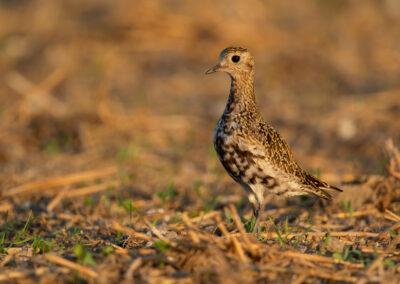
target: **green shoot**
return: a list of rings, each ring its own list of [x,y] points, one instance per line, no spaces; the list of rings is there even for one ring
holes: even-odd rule
[[[330,237],[330,233],[331,235],[330,230],[327,234],[321,249],[319,253],[319,255],[325,254],[325,250],[328,244]]]
[[[5,254],[9,253],[6,251],[8,250],[4,248],[4,244],[6,232],[3,232],[2,235],[0,243],[0,254],[6,253]]]
[[[87,264],[91,265],[95,265],[96,263],[93,258],[91,253],[90,252],[84,245],[80,244],[76,244],[73,248],[74,255],[76,256],[79,264],[83,265]]]
[[[154,244],[155,244],[157,250],[161,253],[165,252],[170,246],[171,245],[167,242],[160,240],[156,240]]]
[[[384,266],[395,267],[396,265],[393,260],[390,260],[386,259],[382,261],[382,263]]]
[[[222,196],[218,195],[214,197],[209,201],[208,201],[204,209],[204,213],[208,213],[214,210],[214,209],[218,203],[218,202],[221,197]]]
[[[311,226],[307,228],[299,237],[296,241],[294,245],[293,246],[295,249],[298,246],[306,234],[311,230],[312,226]]]
[[[152,226],[153,227],[155,227],[157,224],[159,219],[157,218],[153,221]]]
[[[341,254],[337,252],[333,253],[333,255],[332,255],[335,259],[343,261],[348,261],[350,258],[350,251],[349,247],[345,246],[347,247],[344,247],[342,254]]]
[[[253,214],[252,216],[248,221],[244,216],[240,216],[240,218],[242,222],[244,225],[245,229],[247,233],[252,232],[253,232],[255,221],[255,217]]]
[[[132,226],[133,212],[133,211],[137,211],[137,209],[134,205],[133,207],[133,200],[129,198],[127,199],[122,199],[121,195],[120,197],[119,195],[119,205],[123,207],[129,214],[130,219],[130,223]]]
[[[342,200],[341,203],[344,208],[349,215],[351,219],[352,217],[353,219],[353,210],[352,205],[350,200],[346,202],[347,201]]]
[[[199,196],[201,195],[200,190],[202,186],[203,185],[201,181],[197,181],[193,184],[195,185],[193,186],[195,191]]]
[[[87,197],[85,200],[85,204],[90,207],[92,207],[94,205],[95,201],[96,200],[92,197]]]
[[[46,253],[52,250],[54,245],[54,241],[47,241],[43,239],[43,238],[39,236],[39,238],[35,233],[34,238],[33,245],[33,254],[44,253]]]
[[[175,190],[173,186],[173,182],[170,182],[166,189],[163,191],[156,191],[156,195],[161,199],[163,205],[167,202],[172,200],[174,197],[178,195],[178,191]]]
[[[281,233],[279,229],[275,224],[272,218],[270,216],[269,218],[274,228],[275,232],[276,232],[280,243],[283,249],[286,250],[286,246],[284,241],[281,235]]]
[[[104,255],[108,255],[114,252],[114,248],[110,246],[106,246],[108,247],[102,247],[100,250],[100,252],[104,254]]]
[[[175,215],[172,221],[172,223],[176,224],[177,223],[180,221],[181,221],[181,217],[178,213],[177,215]]]
[[[29,214],[28,218],[23,228],[19,231],[18,231],[16,240],[12,242],[9,246],[10,249],[13,246],[21,244],[26,242],[32,239],[32,237],[29,237],[23,240],[21,240],[22,238],[25,234],[28,228],[32,221],[31,217],[32,213],[32,210]]]
[[[228,222],[229,223],[233,223],[233,219],[229,212],[226,210],[224,210],[225,216]]]

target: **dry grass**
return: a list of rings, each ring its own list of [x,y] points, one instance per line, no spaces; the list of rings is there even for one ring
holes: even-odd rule
[[[17,282],[115,282],[119,281],[149,283],[247,282],[308,283],[333,282],[400,282],[399,232],[400,228],[400,155],[398,151],[400,122],[400,28],[400,7],[396,1],[299,1],[233,1],[216,3],[212,1],[120,1],[92,0],[81,2],[43,0],[39,1],[0,1],[0,257],[0,281]],[[223,75],[205,77],[203,72],[216,63],[220,50],[232,44],[248,47],[256,57],[256,96],[263,114],[286,138],[300,163],[327,181],[342,187],[344,191],[331,203],[308,198],[284,200],[270,195],[262,235],[258,238],[251,233],[251,210],[243,192],[225,173],[212,148],[212,132],[223,109],[229,84]]]

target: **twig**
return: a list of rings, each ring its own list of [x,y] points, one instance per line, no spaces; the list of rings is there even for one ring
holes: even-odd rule
[[[152,237],[149,236],[145,234],[137,232],[130,228],[122,226],[115,221],[113,221],[112,224],[112,228],[117,231],[120,231],[131,236],[131,237],[135,237],[140,239],[147,240],[147,241],[152,240]]]
[[[356,268],[358,269],[363,268],[363,264],[357,264],[344,261],[336,259],[329,257],[321,256],[317,255],[305,254],[297,252],[288,251],[284,253],[285,256],[297,258],[301,258],[322,263],[333,263],[331,264],[337,263],[341,264],[349,268]]]
[[[246,245],[246,246],[250,251],[253,256],[257,255],[256,250],[256,249],[253,245],[248,238],[247,233],[244,228],[242,221],[241,221],[236,209],[233,204],[229,204],[229,207],[234,221],[240,233],[240,234],[244,241]]]
[[[3,273],[0,274],[0,281],[4,281],[15,280],[20,278],[29,277],[34,275],[39,276],[49,273],[50,271],[55,272],[54,270],[56,270],[57,273],[61,273],[65,274],[69,272],[69,269],[66,268],[54,269],[51,269],[47,267],[41,267],[36,269],[26,270],[20,271],[22,270],[14,271],[7,271]]]
[[[133,260],[125,274],[125,279],[129,280],[133,280],[133,275],[136,270],[142,265],[143,261],[141,257],[139,257],[134,260]]]
[[[378,236],[379,234],[378,233],[366,232],[331,232],[330,235],[332,237],[362,237],[373,238]],[[324,237],[326,236],[326,232],[309,232],[305,235],[307,236],[316,237]],[[290,233],[287,237],[287,239],[290,239],[294,237],[300,236],[304,233],[301,232],[297,233]],[[277,238],[277,234],[274,232],[271,232],[267,233],[263,233],[262,235],[264,236],[273,237]]]
[[[217,215],[216,218],[217,225],[218,227],[221,231],[225,238],[229,241],[230,241],[231,236],[226,228],[222,222],[221,219],[220,215]]]
[[[56,255],[51,254],[47,254],[43,257],[49,261],[57,264],[63,266],[79,271],[81,273],[93,278],[97,278],[98,277],[98,273],[88,268],[68,260]]]
[[[213,211],[208,213],[201,216],[195,217],[190,219],[192,223],[200,222],[201,221],[207,219],[214,218],[215,216],[219,216],[221,214],[220,211]]]
[[[373,243],[377,243],[376,242],[381,240],[384,239],[390,235],[390,231],[395,231],[399,229],[400,229],[400,222],[397,223],[390,227],[390,228],[379,235],[378,236],[374,241],[369,244],[370,247]]]
[[[189,229],[188,232],[194,243],[196,244],[200,243],[200,240],[198,236],[195,232],[195,228],[188,217],[186,212],[183,212],[182,215],[182,219],[185,224]]]
[[[176,247],[177,245],[176,243],[168,239],[164,236],[161,233],[156,227],[151,224],[150,223],[148,220],[144,219],[145,222],[149,227],[152,233],[156,236],[161,240],[167,243],[173,247]]]
[[[306,274],[301,274],[296,278],[297,279],[290,284],[302,284],[304,282],[308,275]]]
[[[393,212],[387,209],[386,208],[385,213],[388,214],[384,216],[385,218],[395,222],[400,222],[400,216],[399,216]]]
[[[47,211],[51,211],[65,198],[71,198],[80,197],[100,192],[107,190],[110,186],[114,186],[116,187],[120,185],[120,181],[112,181],[114,182],[109,182],[101,184],[89,186],[81,188],[75,189],[70,190],[66,189],[63,190],[54,197],[47,207]]]
[[[327,273],[314,270],[310,269],[309,270],[294,268],[288,268],[280,267],[269,265],[265,265],[261,267],[262,270],[266,270],[271,271],[283,273],[293,273],[302,275],[304,274],[308,276],[317,277],[325,279],[328,279],[336,281],[355,282],[359,279],[358,278],[349,276],[342,276],[337,274],[331,273]]]
[[[242,247],[235,236],[231,236],[231,239],[234,246],[238,254],[240,259],[244,262],[248,262],[249,261],[247,257],[244,252]]]
[[[34,182],[15,187],[5,192],[5,196],[13,196],[17,194],[24,193],[31,191],[38,191],[47,189],[52,187],[63,186],[75,183],[84,181],[91,180],[104,176],[112,175],[118,172],[116,167],[110,167],[105,169],[81,172],[63,176],[51,178],[43,181]]]
[[[113,182],[108,182],[101,184],[89,186],[81,188],[75,189],[70,190],[66,195],[67,198],[71,198],[84,196],[100,192],[107,190],[110,186],[118,187],[121,183],[120,181],[111,181]]]
[[[358,217],[362,217],[370,215],[374,213],[374,211],[378,211],[377,210],[371,211],[373,210],[367,210],[363,211],[357,211],[352,213],[351,216],[355,218]],[[346,212],[339,212],[341,213],[336,213],[331,216],[334,218],[349,218],[350,216],[350,214]]]
[[[68,188],[65,188],[57,194],[49,203],[47,206],[47,211],[49,212],[53,211],[53,210],[61,201],[65,196],[67,193]]]

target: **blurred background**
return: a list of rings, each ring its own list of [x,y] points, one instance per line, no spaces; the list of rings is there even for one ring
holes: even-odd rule
[[[235,192],[242,195],[241,189],[225,173],[213,150],[212,141],[213,130],[224,108],[229,91],[229,79],[224,73],[206,77],[203,72],[217,63],[220,51],[229,46],[241,46],[249,49],[256,59],[256,97],[264,118],[274,126],[288,142],[300,164],[328,181],[338,184],[359,175],[384,173],[383,142],[391,137],[398,146],[400,134],[400,2],[396,0],[366,1],[324,0],[282,1],[169,1],[88,0],[84,1],[24,0],[0,0],[0,183],[2,190],[21,184],[54,176],[117,164],[124,169],[129,186],[137,193],[149,194],[173,181],[178,190],[190,192],[196,184],[204,184],[214,193]]]

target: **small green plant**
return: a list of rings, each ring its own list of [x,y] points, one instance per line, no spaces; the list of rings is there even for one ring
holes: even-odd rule
[[[105,196],[104,199],[104,206],[107,208],[109,208],[111,204],[111,202],[108,196]]]
[[[238,209],[242,206],[245,201],[245,199],[244,198],[240,198],[235,204],[235,208]]]
[[[26,232],[33,220],[31,217],[32,215],[32,211],[31,211],[28,216],[28,218],[23,228],[17,232],[17,235],[15,240],[11,242],[8,248],[10,248],[29,241],[34,237],[30,236],[26,236]]]
[[[92,207],[95,203],[95,199],[92,197],[87,197],[85,200],[85,204],[90,207]]]
[[[190,218],[194,218],[200,216],[200,213],[198,211],[194,210],[195,211],[191,211],[188,213],[188,217]]]
[[[254,213],[251,218],[248,221],[244,216],[240,216],[240,218],[243,224],[244,224],[244,229],[245,227],[246,232],[253,232],[254,227],[255,223],[255,218]]]
[[[4,248],[4,244],[5,240],[6,232],[3,232],[1,237],[0,244],[0,254],[4,254],[2,253],[8,254],[8,252],[6,248]]]
[[[8,216],[9,212],[7,211],[6,211],[3,217],[3,223],[6,224],[8,220]]]
[[[194,189],[196,193],[200,196],[201,196],[201,194],[200,190],[203,185],[204,184],[200,181],[196,181],[193,186]]]
[[[56,155],[61,152],[61,148],[58,141],[55,139],[53,140],[51,140],[51,141],[40,146],[40,150],[45,153],[52,156]]]
[[[132,143],[128,145],[117,150],[116,159],[118,162],[122,162],[127,160],[135,158],[139,152],[139,148],[137,144],[133,143]]]
[[[343,261],[347,261],[349,260],[351,255],[349,254],[350,250],[348,246],[345,246],[342,253],[338,253],[338,252],[333,253],[333,255],[332,255],[335,259]]]
[[[119,205],[123,207],[129,214],[131,226],[132,224],[133,212],[135,211],[136,213],[137,209],[134,205],[133,207],[133,200],[129,198],[127,199],[122,199],[121,195],[120,197],[119,195]]]
[[[122,232],[121,231],[117,231],[117,237],[116,238],[117,242],[121,241],[122,236]]]
[[[156,195],[161,199],[163,206],[167,201],[171,201],[174,197],[178,196],[178,192],[173,186],[173,182],[170,182],[166,189],[162,191],[156,191]]]
[[[307,213],[308,213],[307,216],[307,223],[311,225],[313,225],[312,220],[312,209],[310,208]]]
[[[393,212],[396,214],[398,214],[398,210],[396,202],[395,204],[394,202],[392,206],[393,208]]]
[[[75,237],[78,237],[83,234],[77,230],[79,229],[75,226],[74,225],[73,230],[70,234],[69,236],[69,240],[70,240]]]
[[[170,244],[167,242],[160,240],[156,240],[154,244],[155,244],[157,251],[159,251],[161,253],[165,252],[169,247],[170,249]]]
[[[284,239],[282,236],[282,232],[280,230],[276,225],[271,217],[269,217],[270,222],[271,222],[274,229],[277,234],[279,241],[284,251],[285,249],[286,251],[286,247]]]
[[[305,229],[307,230],[303,231],[303,232],[296,241],[293,245],[294,248],[296,248],[300,243],[306,234],[311,230],[312,226],[309,227]]]
[[[358,250],[354,250],[353,253],[358,256],[359,259],[361,263],[362,267],[365,267],[364,259],[364,255],[362,251]]]
[[[181,217],[180,214],[176,214],[178,215],[175,215],[172,221],[172,223],[176,224],[177,223],[181,221]]]
[[[73,252],[77,259],[79,264],[83,265],[87,264],[91,265],[95,265],[96,263],[93,258],[91,253],[90,252],[84,245],[80,244],[76,244],[73,248]]]
[[[349,215],[351,219],[352,217],[353,219],[353,210],[351,202],[351,200],[347,201],[347,202],[343,200],[342,199],[341,203],[343,207]]]
[[[133,176],[126,172],[127,171],[121,170],[119,173],[119,177],[122,184],[122,185],[126,185],[130,183],[133,177]]]
[[[159,220],[158,217],[157,219],[156,217],[152,223],[152,227],[155,227],[157,224]]]
[[[393,260],[390,260],[386,259],[382,261],[382,264],[385,266],[391,267],[395,267],[396,265]]]
[[[33,253],[35,254],[42,253],[46,253],[52,250],[53,250],[54,245],[54,241],[47,241],[41,237],[35,234],[32,246],[33,246]]]
[[[100,250],[101,253],[105,255],[108,255],[114,252],[114,248],[110,246],[105,246],[107,247],[102,247]]]
[[[233,219],[231,215],[228,210],[224,210],[224,213],[226,218],[228,222],[229,223],[233,223]]]
[[[212,211],[213,211],[221,197],[220,195],[217,195],[207,202],[204,208],[204,213],[208,213]]]
[[[330,230],[326,235],[326,237],[319,253],[318,254],[320,255],[325,254],[325,251],[328,244],[330,237],[330,233],[331,235]]]

